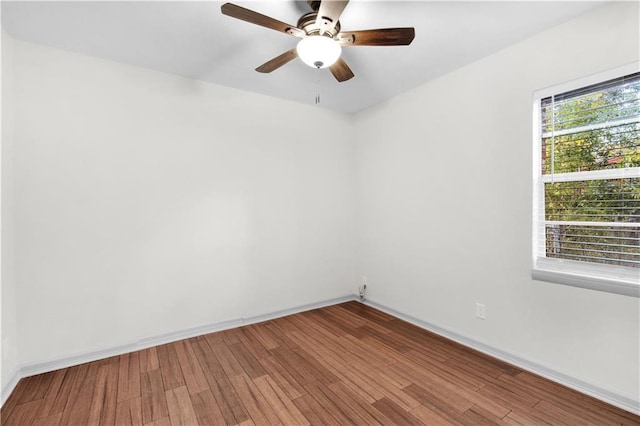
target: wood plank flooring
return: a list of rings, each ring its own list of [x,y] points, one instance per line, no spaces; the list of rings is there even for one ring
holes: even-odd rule
[[[464,347],[357,302],[350,302],[244,327],[201,336],[23,379],[0,411],[2,425],[272,425],[423,424],[446,425],[542,425],[640,425],[639,417]]]

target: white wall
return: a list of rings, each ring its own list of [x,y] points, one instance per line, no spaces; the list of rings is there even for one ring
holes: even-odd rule
[[[355,283],[353,213],[353,128],[350,117],[315,108],[14,40],[15,145],[13,165],[18,328],[20,363],[28,364],[135,342],[139,339],[217,322],[248,317],[352,294],[348,285]],[[318,128],[332,129],[330,139]]]
[[[639,299],[531,280],[532,134],[532,95],[535,90],[639,60],[638,3],[608,5],[444,76],[357,116],[357,178],[360,274],[368,276],[370,299],[396,310],[601,387],[639,400]],[[487,320],[475,318],[475,302],[486,303]]]
[[[17,318],[15,292],[15,277],[13,243],[13,181],[12,176],[13,114],[13,84],[12,43],[3,31],[1,35],[2,59],[2,124],[1,169],[1,203],[2,207],[1,220],[1,266],[0,306],[1,312],[1,350],[0,389],[4,390],[15,374],[18,364]]]

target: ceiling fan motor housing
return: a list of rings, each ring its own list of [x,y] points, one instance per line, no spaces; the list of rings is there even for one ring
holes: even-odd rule
[[[317,12],[311,12],[304,15],[298,20],[297,27],[304,30],[307,35],[325,35],[333,38],[340,32],[341,26],[339,21],[337,21],[334,27],[330,29],[330,26],[323,26],[327,28],[324,28],[321,32],[321,28],[317,24]],[[333,22],[328,18],[324,16],[323,21]]]

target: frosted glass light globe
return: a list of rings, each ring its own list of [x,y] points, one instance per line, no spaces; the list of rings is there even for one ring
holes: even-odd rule
[[[341,52],[341,48],[340,44],[331,38],[324,36],[315,35],[304,38],[299,42],[296,48],[298,55],[303,62],[309,66],[315,68],[325,68],[334,64],[340,56]]]

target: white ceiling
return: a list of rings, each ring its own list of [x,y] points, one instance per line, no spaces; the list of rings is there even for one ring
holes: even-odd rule
[[[13,2],[2,1],[2,26],[15,38],[138,66],[313,105],[316,91],[316,71],[296,60],[269,74],[261,74],[254,71],[257,66],[295,46],[297,38],[222,15],[220,11],[221,2],[172,2],[156,1],[134,2]],[[320,70],[321,107],[351,113],[359,111],[567,20],[601,4],[593,1],[486,2],[436,1],[365,1],[351,0],[340,20],[344,30],[351,30],[413,26],[417,30],[413,45],[397,47],[346,47],[343,56],[355,74],[354,79],[338,84],[328,70]],[[233,1],[237,4],[295,25],[299,16],[311,10],[305,1]]]

